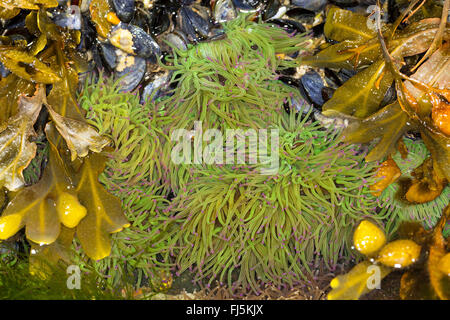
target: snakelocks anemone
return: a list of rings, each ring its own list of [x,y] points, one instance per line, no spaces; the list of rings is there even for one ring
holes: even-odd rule
[[[369,218],[379,220],[383,217],[375,212],[376,201],[367,187],[372,182],[373,166],[363,163],[364,154],[360,154],[350,145],[336,143],[336,130],[326,130],[317,123],[308,122],[297,113],[291,112],[280,117],[275,127],[279,132],[279,167],[277,172],[272,174],[261,174],[259,165],[206,165],[196,168],[184,192],[178,195],[166,210],[172,212],[172,228],[167,229],[165,235],[172,248],[165,255],[165,260],[175,260],[178,274],[188,269],[195,270],[198,280],[205,278],[210,283],[215,279],[228,283],[230,288],[242,288],[258,292],[261,282],[279,285],[293,285],[301,278],[314,260],[319,257],[331,267],[343,256],[349,257],[350,237],[354,227],[360,219]]]
[[[162,171],[160,163],[161,145],[160,140],[162,136],[161,128],[167,124],[167,117],[162,116],[155,109],[155,105],[151,103],[140,105],[138,96],[129,92],[120,92],[120,81],[101,76],[95,82],[87,81],[79,100],[81,107],[87,111],[86,116],[89,122],[97,128],[100,133],[109,136],[114,144],[114,149],[109,153],[110,159],[106,165],[105,171],[100,175],[99,180],[106,186],[109,191],[120,198],[126,216],[131,225],[128,229],[112,235],[113,244],[111,254],[107,257],[98,261],[90,261],[78,251],[78,264],[89,270],[93,269],[113,287],[136,276],[138,287],[144,278],[152,277],[155,273],[154,263],[157,258],[154,250],[150,253],[148,249],[150,243],[155,243],[160,233],[159,227],[166,219],[161,218],[162,211],[167,205],[166,194],[161,184]],[[159,263],[158,272],[162,269]]]
[[[202,121],[203,131],[211,128],[222,130],[229,128],[252,129],[265,128],[272,123],[276,123],[283,111],[283,107],[296,90],[279,82],[277,71],[287,68],[297,66],[297,62],[289,56],[303,52],[306,38],[298,34],[290,34],[280,28],[268,24],[251,22],[245,14],[223,25],[226,33],[223,38],[213,41],[200,43],[183,51],[174,48],[173,56],[167,58],[165,67],[173,71],[172,79],[177,81],[178,85],[169,98],[164,101],[164,108],[168,116],[173,119],[170,130],[181,128],[192,131],[195,121]],[[174,146],[173,140],[164,145],[163,162],[167,178],[173,191],[178,192],[186,183],[190,176],[189,168],[184,165],[174,165],[170,158],[170,152]]]
[[[322,261],[331,269],[338,262],[352,258],[351,243],[352,231],[360,220],[369,218],[390,230],[396,229],[397,219],[407,219],[410,213],[393,200],[394,186],[387,188],[378,202],[368,187],[375,182],[374,173],[377,164],[364,163],[364,153],[355,146],[338,142],[338,130],[312,121],[305,110],[296,110],[292,104],[298,97],[298,91],[280,82],[277,72],[284,68],[297,66],[295,55],[302,51],[303,37],[265,24],[257,24],[243,16],[225,24],[226,35],[218,40],[201,43],[184,51],[174,49],[173,55],[164,61],[172,73],[171,86],[176,88],[157,100],[149,99],[141,106],[138,95],[128,92],[120,92],[119,80],[101,78],[94,83],[87,82],[80,98],[80,103],[90,123],[113,141],[114,147],[105,171],[99,178],[106,188],[119,197],[131,226],[113,236],[112,255],[100,261],[89,261],[85,256],[79,255],[79,263],[96,272],[114,286],[127,277],[137,277],[138,286],[145,279],[171,270],[176,275],[191,269],[196,279],[211,284],[216,280],[227,283],[230,290],[241,289],[258,292],[264,283],[292,287],[311,271],[311,264]],[[258,148],[256,163],[250,161],[250,148],[256,146],[250,142],[240,162],[207,162],[205,156],[211,145],[201,135],[212,129],[226,137],[227,130],[260,133],[276,132],[276,139],[270,135],[270,154],[262,155]],[[178,129],[187,134],[187,147],[200,150],[202,161],[195,161],[195,151],[179,163],[172,158],[179,141],[171,136]],[[212,153],[216,160],[231,150],[223,140]],[[421,152],[408,145],[411,158],[422,157]],[[239,143],[230,147],[235,155],[243,145]],[[413,213],[414,218],[422,218],[421,214]],[[244,137],[243,144],[251,140]]]

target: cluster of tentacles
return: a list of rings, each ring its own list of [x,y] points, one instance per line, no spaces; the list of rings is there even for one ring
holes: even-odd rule
[[[101,133],[110,137],[114,144],[107,167],[100,180],[109,190],[120,198],[131,226],[113,236],[113,248],[110,256],[95,263],[78,254],[79,262],[116,284],[125,277],[138,277],[138,282],[170,271],[177,275],[187,270],[195,271],[195,280],[206,280],[209,285],[215,280],[227,282],[230,289],[239,287],[258,292],[262,283],[270,283],[280,286],[294,284],[310,270],[310,264],[321,258],[331,269],[339,260],[351,258],[350,241],[353,228],[362,219],[370,218],[382,225],[387,222],[387,228],[394,232],[397,219],[423,218],[422,211],[432,223],[437,218],[417,207],[402,208],[394,198],[395,186],[386,189],[378,200],[368,188],[374,183],[373,173],[376,165],[364,163],[364,154],[355,146],[338,142],[338,130],[325,128],[311,120],[308,114],[294,108],[291,101],[299,92],[279,81],[277,71],[294,66],[299,62],[289,56],[301,52],[304,39],[301,35],[290,35],[281,29],[251,22],[243,16],[226,24],[226,38],[215,41],[202,43],[185,51],[174,50],[173,57],[166,59],[166,68],[172,71],[172,81],[177,88],[156,103],[150,99],[142,106],[134,93],[119,93],[119,82],[110,79],[87,82],[79,103],[87,112],[87,118]],[[196,121],[201,121],[203,131],[217,129],[224,134],[227,129],[258,130],[276,130],[278,134],[278,166],[275,172],[262,174],[263,163],[212,164],[194,163],[194,154],[185,163],[177,164],[171,159],[177,142],[171,135],[175,129],[194,130]],[[421,157],[424,148],[409,149],[409,158]],[[204,152],[207,144],[199,145],[195,138],[190,146]]]

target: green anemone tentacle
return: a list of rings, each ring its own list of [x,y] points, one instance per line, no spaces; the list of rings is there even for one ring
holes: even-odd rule
[[[351,235],[354,227],[361,219],[369,217],[380,221],[385,217],[375,212],[376,200],[370,193],[368,187],[372,181],[374,165],[359,166],[363,162],[364,154],[358,154],[351,145],[339,144],[335,138],[337,133],[331,130],[326,130],[317,123],[306,122],[304,118],[293,112],[280,117],[278,125],[280,149],[279,172],[271,175],[263,175],[258,171],[259,165],[204,165],[195,168],[192,180],[186,185],[186,191],[178,195],[173,201],[171,212],[178,226],[165,235],[178,246],[174,258],[180,272],[190,269],[196,269],[197,280],[206,279],[210,283],[216,279],[229,284],[230,288],[243,287],[257,292],[260,281],[279,285],[292,285],[302,278],[309,265],[320,255],[331,268],[341,257],[350,257]]]

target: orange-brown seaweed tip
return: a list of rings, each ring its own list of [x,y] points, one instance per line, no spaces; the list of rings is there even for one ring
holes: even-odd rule
[[[400,169],[394,160],[390,158],[382,163],[376,173],[375,177],[381,179],[369,187],[374,196],[380,196],[383,190],[385,189],[399,177],[400,177],[401,173]]]

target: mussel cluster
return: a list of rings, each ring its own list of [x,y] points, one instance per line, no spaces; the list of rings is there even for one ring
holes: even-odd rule
[[[171,78],[170,72],[159,67],[159,60],[164,61],[164,57],[174,48],[183,49],[202,41],[211,41],[225,37],[220,23],[233,19],[241,12],[250,12],[254,14],[254,20],[264,21],[285,29],[290,33],[308,33],[314,37],[320,37],[323,32],[324,19],[323,14],[326,5],[336,5],[356,11],[365,11],[370,4],[374,4],[376,0],[191,0],[76,0],[68,1],[58,0],[58,6],[47,10],[47,14],[54,23],[65,28],[81,31],[81,40],[77,49],[88,57],[90,63],[85,75],[101,71],[122,78],[122,91],[131,91],[139,87],[141,102],[151,96],[156,99],[169,91],[168,85]],[[301,71],[292,69],[283,71],[280,79],[289,85],[297,87],[306,101],[319,111],[322,104],[331,97],[335,88],[339,86],[355,73],[351,70],[343,70],[339,73],[308,70]],[[33,35],[28,34],[25,23],[28,10],[21,10],[20,14],[11,19],[0,19],[2,35],[18,39],[30,40]],[[0,62],[0,76],[5,77],[9,72]]]

